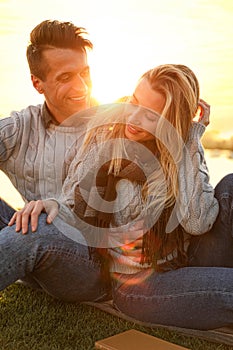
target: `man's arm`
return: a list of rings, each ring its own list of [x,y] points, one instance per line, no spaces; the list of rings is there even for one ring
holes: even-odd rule
[[[0,119],[0,164],[8,159],[14,151],[20,136],[20,125],[19,118],[16,114],[13,119],[13,117],[11,117]]]

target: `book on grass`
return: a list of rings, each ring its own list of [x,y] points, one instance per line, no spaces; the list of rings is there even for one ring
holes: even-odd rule
[[[190,349],[168,342],[155,337],[133,329],[124,332],[95,342],[95,348],[103,350],[190,350]]]

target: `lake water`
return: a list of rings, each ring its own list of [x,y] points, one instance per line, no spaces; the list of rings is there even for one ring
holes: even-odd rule
[[[136,81],[143,72],[159,64],[166,63],[181,63],[190,66],[198,76],[201,87],[201,96],[211,104],[211,122],[209,127],[223,132],[233,131],[233,39],[233,28],[232,24],[233,12],[233,2],[228,0],[199,0],[195,1],[179,0],[168,0],[164,1],[152,0],[137,1],[133,0],[120,0],[116,1],[102,0],[88,0],[81,2],[74,0],[19,0],[0,0],[0,44],[1,50],[0,73],[0,93],[1,99],[0,116],[7,116],[13,110],[18,110],[30,104],[36,104],[42,101],[42,97],[35,92],[31,85],[25,54],[30,32],[35,25],[46,19],[56,19],[70,21],[78,25],[86,27],[94,44],[94,53],[92,59],[91,70],[95,95],[102,103],[111,102],[117,97],[131,93]],[[213,186],[226,174],[233,171],[233,161],[227,152],[220,153],[207,151],[206,156]],[[18,208],[22,203],[20,197],[12,189],[7,179],[1,175],[1,187],[0,194]]]
[[[210,183],[214,186],[219,182],[221,178],[229,173],[233,173],[233,159],[231,158],[232,154],[226,151],[206,150],[206,159],[208,166],[210,174]],[[19,208],[23,206],[23,202],[20,196],[8,179],[5,174],[0,171],[0,184],[1,182],[0,191],[0,196],[13,206],[15,208]]]
[[[233,163],[232,152],[225,151],[211,150],[206,150],[205,155],[206,153],[206,159],[210,174],[210,182],[215,186],[221,179],[221,178],[230,173],[233,173]]]

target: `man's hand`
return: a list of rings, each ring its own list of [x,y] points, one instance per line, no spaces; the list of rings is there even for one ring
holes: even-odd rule
[[[11,226],[16,223],[16,232],[19,232],[22,228],[22,234],[26,234],[28,231],[29,221],[31,224],[32,233],[36,231],[38,226],[38,219],[41,213],[46,211],[48,215],[46,220],[48,224],[51,224],[55,217],[57,216],[58,212],[58,204],[56,201],[52,200],[38,200],[36,201],[32,201],[28,203],[20,210],[15,212],[8,224],[10,226]]]

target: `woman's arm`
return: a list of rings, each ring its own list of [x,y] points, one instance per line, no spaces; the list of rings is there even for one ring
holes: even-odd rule
[[[186,231],[191,234],[196,235],[202,234],[210,230],[218,214],[219,207],[217,199],[214,196],[214,189],[209,182],[209,172],[204,155],[204,151],[200,139],[205,130],[205,126],[199,122],[193,122],[185,148],[183,158],[180,165],[178,179],[179,177],[179,197],[176,204],[176,212],[178,220]]]

